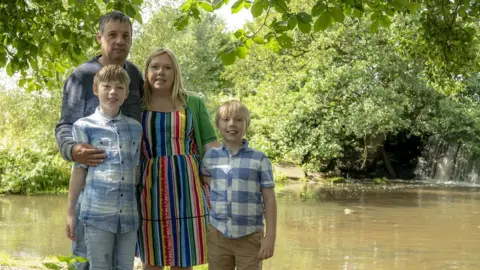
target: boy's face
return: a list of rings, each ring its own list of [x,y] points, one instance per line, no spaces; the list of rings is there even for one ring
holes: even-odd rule
[[[227,115],[223,115],[218,121],[218,128],[222,136],[225,143],[228,144],[243,144],[243,138],[245,134],[246,130],[246,122],[244,118],[241,114],[237,113],[238,114]]]
[[[131,45],[132,40],[131,33],[131,25],[127,22],[114,21],[110,21],[105,23],[103,33],[98,32],[97,37],[97,41],[100,43],[101,47],[102,56],[108,60],[108,63],[120,63],[125,61],[129,53]]]
[[[125,85],[125,83],[118,81],[111,81],[107,82],[101,82],[97,85],[94,85],[94,93],[99,99],[101,111],[105,113],[110,115],[117,114],[119,110],[121,105],[123,104],[126,99],[128,95],[128,86]]]

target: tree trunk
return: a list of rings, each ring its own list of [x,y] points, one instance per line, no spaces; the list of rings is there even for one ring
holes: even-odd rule
[[[382,145],[382,150],[381,148],[383,160],[386,168],[391,178],[395,179],[396,178],[397,178],[396,174],[393,168],[386,152],[383,146]]]

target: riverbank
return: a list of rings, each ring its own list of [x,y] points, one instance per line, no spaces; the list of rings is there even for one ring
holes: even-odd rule
[[[3,252],[0,252],[0,270],[20,270],[43,269],[68,269],[67,264],[62,262],[55,256],[49,256],[44,258],[34,257],[23,257],[17,258]],[[142,269],[140,260],[137,257],[135,260],[134,270],[138,270]],[[197,270],[208,270],[208,265],[202,265],[200,266],[196,266],[192,269]],[[51,267],[47,267],[46,265],[51,265]],[[164,269],[168,270],[168,268]]]

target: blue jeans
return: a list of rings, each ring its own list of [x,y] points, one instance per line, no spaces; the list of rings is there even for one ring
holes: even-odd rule
[[[83,191],[82,191],[79,196],[76,206],[75,213],[75,232],[77,240],[72,242],[72,253],[73,255],[87,259],[87,247],[85,243],[85,229],[83,223],[79,218],[80,214]],[[74,264],[77,270],[89,270],[89,262],[84,263],[78,262]],[[113,262],[113,269],[117,268],[115,264],[116,262],[116,258],[114,253]]]
[[[103,230],[85,223],[84,222],[85,232],[85,241],[87,249],[87,256],[90,266],[90,270],[109,270],[114,269],[129,270],[133,270],[136,243],[137,239],[137,232],[133,231],[124,233],[114,233]]]
[[[81,206],[81,203],[83,192],[81,192],[76,205],[75,214],[75,227],[76,241],[72,241],[72,251],[73,255],[85,258],[87,258],[87,248],[85,244],[85,232],[83,224],[79,218]],[[77,270],[89,270],[89,262],[84,263],[76,262],[75,266]]]

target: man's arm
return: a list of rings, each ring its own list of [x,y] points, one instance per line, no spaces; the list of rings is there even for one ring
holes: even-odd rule
[[[104,158],[104,150],[100,149],[94,149],[90,144],[78,144],[74,141],[72,133],[72,126],[74,122],[83,117],[85,117],[84,113],[85,109],[85,87],[83,87],[82,82],[73,73],[67,80],[64,85],[62,102],[61,117],[55,129],[55,134],[58,147],[63,158],[68,161],[76,161],[87,165],[94,166],[102,162]]]

